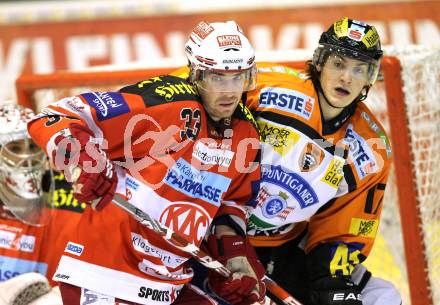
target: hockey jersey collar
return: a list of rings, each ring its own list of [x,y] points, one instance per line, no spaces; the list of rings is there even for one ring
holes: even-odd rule
[[[355,112],[358,102],[354,102],[345,108],[343,110],[339,115],[332,119],[327,121],[325,120],[321,108],[322,128],[322,133],[323,135],[327,135],[335,133]]]

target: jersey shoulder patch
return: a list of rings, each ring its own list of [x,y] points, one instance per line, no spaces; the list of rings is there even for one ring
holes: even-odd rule
[[[362,103],[359,103],[355,112],[345,124],[345,132],[343,142],[349,148],[348,153],[348,162],[357,174],[359,181],[372,174],[383,172],[384,169],[389,167],[392,153],[389,140],[383,128],[373,115]]]
[[[368,126],[365,131],[371,134],[370,138],[375,138],[380,139],[383,145],[380,145],[381,148],[385,150],[388,158],[390,158],[392,154],[391,143],[387,133],[384,128],[367,106],[362,102],[357,107],[356,111],[362,119]]]
[[[122,88],[121,87],[120,92],[141,95],[146,106],[153,106],[171,102],[184,101],[196,101],[201,103],[201,99],[195,86],[190,83],[185,79],[176,76],[168,75],[154,77]]]

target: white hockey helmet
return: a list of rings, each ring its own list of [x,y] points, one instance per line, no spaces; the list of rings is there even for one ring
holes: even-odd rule
[[[2,126],[0,133],[0,199],[3,204],[3,208],[11,213],[17,218],[26,224],[35,225],[46,225],[50,219],[51,211],[53,183],[52,174],[49,164],[43,150],[36,145],[30,138],[27,132],[27,123],[34,115],[33,111],[13,103],[7,103],[5,104],[0,104],[0,126]]]
[[[238,73],[242,72],[245,80],[243,84],[236,82],[241,85],[238,90],[246,91],[255,89],[256,83],[256,76],[255,53],[251,44],[238,25],[233,21],[208,23],[202,20],[192,31],[188,40],[185,46],[185,53],[188,59],[190,66],[190,70],[189,81],[203,87],[203,82],[209,73],[218,73],[233,72]]]

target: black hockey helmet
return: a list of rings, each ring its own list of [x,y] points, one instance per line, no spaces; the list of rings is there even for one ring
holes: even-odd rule
[[[313,57],[312,64],[316,67],[324,64],[328,56],[335,53],[344,57],[348,57],[365,62],[369,64],[368,83],[371,86],[376,80],[379,71],[380,61],[383,54],[379,36],[375,27],[362,22],[345,17],[332,24],[327,31],[323,32],[320,38],[318,47],[315,51]]]

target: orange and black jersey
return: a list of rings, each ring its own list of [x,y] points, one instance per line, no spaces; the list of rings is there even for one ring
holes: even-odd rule
[[[325,265],[332,275],[339,274],[348,275],[355,264],[359,263],[369,254],[377,232],[382,206],[382,202],[391,160],[391,152],[388,140],[383,128],[372,113],[363,102],[342,115],[330,125],[323,120],[317,93],[311,81],[299,71],[273,64],[258,63],[258,89],[248,93],[246,105],[254,112],[263,139],[261,165],[262,178],[260,190],[256,200],[250,203],[255,207],[249,221],[249,234],[253,235],[252,241],[255,246],[278,246],[294,238],[308,226],[308,236],[305,246],[306,253],[324,244],[331,245],[320,264]]]

